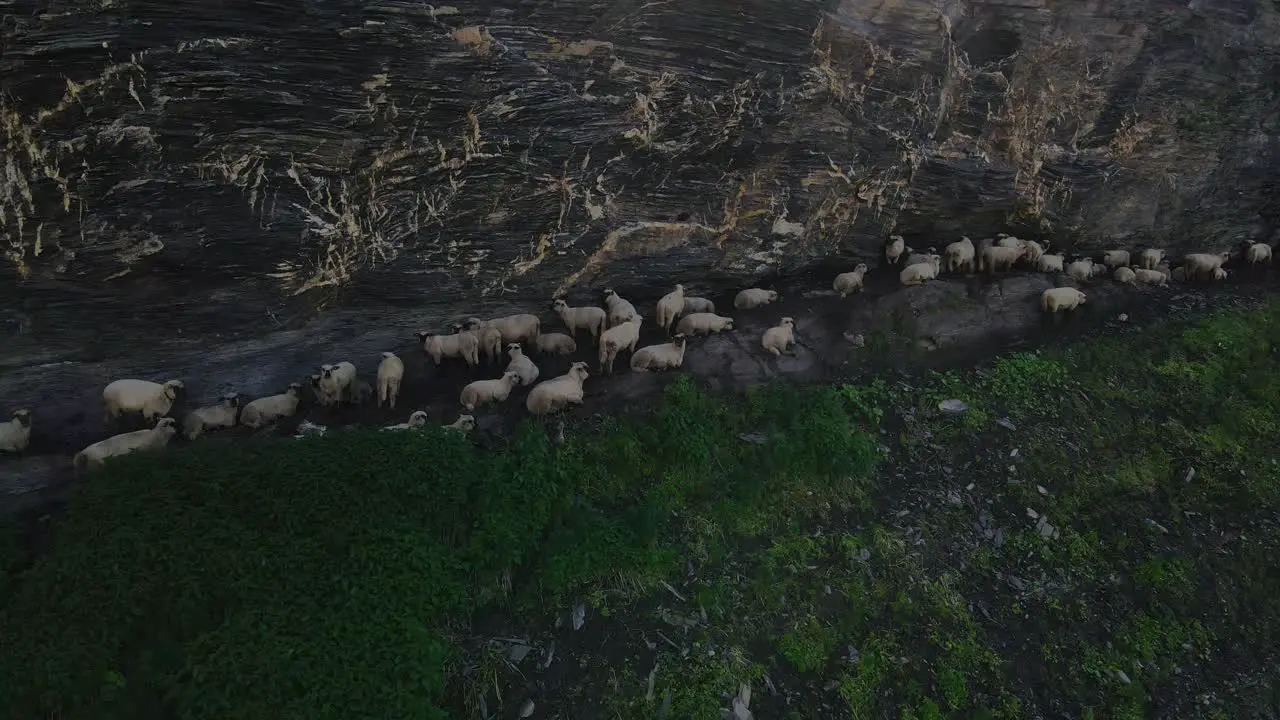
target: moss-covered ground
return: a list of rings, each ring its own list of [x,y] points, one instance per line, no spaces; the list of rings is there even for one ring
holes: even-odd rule
[[[745,683],[759,718],[1242,718],[1280,711],[1280,449],[1280,305],[1273,304],[1125,331],[1060,349],[1006,356],[976,369],[802,390],[767,387],[740,397],[722,397],[678,381],[655,410],[577,425],[560,445],[530,424],[502,449],[481,449],[448,432],[361,432],[180,450],[115,462],[84,485],[54,530],[52,549],[32,564],[9,532],[0,545],[0,706],[13,718],[308,718],[513,717],[531,699],[534,717],[718,719]],[[954,416],[938,406],[954,398],[968,407]]]

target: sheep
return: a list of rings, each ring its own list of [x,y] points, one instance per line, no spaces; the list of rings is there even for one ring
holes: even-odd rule
[[[570,307],[564,299],[556,299],[553,304],[553,309],[559,316],[571,335],[576,336],[577,331],[585,329],[590,333],[593,341],[598,342],[599,335],[607,328],[608,316],[604,309],[592,306]]]
[[[973,271],[975,256],[975,248],[970,238],[966,236],[962,236],[961,240],[948,244],[944,249],[945,263],[944,267],[949,272],[963,271],[969,274]]]
[[[320,391],[318,397],[322,405],[329,406],[343,402],[350,402],[354,397],[356,374],[356,367],[350,362],[344,361],[339,363],[322,365],[318,387]]]
[[[526,408],[531,414],[540,415],[557,412],[566,408],[571,404],[583,404],[583,387],[585,380],[590,378],[586,362],[574,362],[566,374],[540,383],[531,390],[526,401]]]
[[[238,393],[230,393],[220,397],[218,404],[199,408],[188,413],[184,419],[183,428],[185,437],[191,441],[195,440],[204,432],[218,429],[235,427],[240,408],[240,397]]]
[[[497,327],[489,326],[481,326],[470,329],[463,323],[456,323],[450,327],[454,334],[466,334],[473,335],[477,341],[478,352],[485,356],[486,362],[494,363],[501,354],[501,349],[504,343],[501,331]]]
[[[1222,264],[1231,258],[1229,253],[1225,252],[1218,254],[1198,253],[1188,254],[1182,260],[1188,280],[1213,278],[1216,270],[1221,268]]]
[[[835,292],[839,293],[842,298],[846,297],[851,293],[863,290],[864,280],[865,273],[868,271],[868,266],[864,263],[859,263],[852,271],[838,274],[833,281],[833,288]]]
[[[677,333],[689,336],[705,335],[726,330],[733,330],[734,320],[728,317],[720,316],[713,313],[693,313],[683,317],[677,325]]]
[[[538,378],[540,371],[534,362],[523,353],[521,345],[517,343],[508,344],[508,354],[510,361],[503,372],[515,372],[519,377],[522,385],[527,386],[532,385]]]
[[[428,420],[428,415],[425,411],[420,410],[412,412],[407,422],[388,426],[381,429],[384,431],[397,431],[418,428],[425,426]]]
[[[1074,261],[1069,264],[1066,269],[1066,274],[1072,279],[1081,282],[1087,282],[1094,274],[1094,262],[1090,259],[1086,258],[1081,260]]]
[[[604,294],[604,301],[606,308],[609,327],[613,327],[629,321],[638,316],[633,304],[620,296],[612,289],[605,289]]]
[[[103,397],[105,408],[105,421],[109,423],[127,412],[141,412],[145,420],[149,423],[166,414],[170,411],[179,391],[184,389],[184,383],[180,380],[168,380],[162,384],[148,381],[132,379],[120,379],[112,382],[104,388]]]
[[[177,431],[175,419],[167,417],[161,417],[153,428],[119,434],[89,445],[74,456],[73,463],[77,472],[84,473],[92,467],[100,467],[106,459],[139,451],[159,450],[165,447]]]
[[[240,414],[240,424],[250,428],[259,428],[270,424],[283,417],[289,417],[295,414],[301,398],[302,384],[292,383],[284,393],[256,399],[245,405]]]
[[[481,380],[472,382],[463,388],[460,394],[460,403],[467,411],[473,411],[478,407],[487,403],[505,401],[509,396],[513,387],[520,384],[520,375],[514,371],[507,371],[498,379]]]
[[[1142,269],[1154,269],[1162,262],[1165,250],[1157,248],[1151,248],[1140,251],[1137,262],[1138,267]]]
[[[1065,259],[1063,255],[1053,254],[1046,254],[1041,255],[1036,266],[1041,272],[1064,272],[1064,265]]]
[[[995,246],[1004,248],[1019,249],[1025,247],[1025,241],[1013,236],[1002,233],[998,233],[996,237],[997,239]]]
[[[643,347],[635,351],[631,358],[630,364],[632,371],[653,371],[677,368],[682,366],[686,347],[686,336],[678,333],[671,342]]]
[[[655,306],[655,318],[658,325],[664,332],[670,333],[671,327],[682,312],[684,300],[684,289],[682,284],[676,284],[673,290],[661,298]]]
[[[1026,262],[1028,267],[1035,268],[1039,265],[1039,260],[1045,253],[1045,248],[1035,241],[1025,241],[1023,246],[1026,251],[1023,258]]]
[[[1072,310],[1085,303],[1087,298],[1086,294],[1076,288],[1070,286],[1045,289],[1042,294],[1041,305],[1043,312],[1055,314],[1059,312]]]
[[[1263,262],[1270,263],[1272,258],[1272,250],[1271,246],[1265,243],[1255,243],[1249,246],[1246,255],[1248,261],[1252,266]]]
[[[304,419],[299,423],[293,436],[295,438],[302,438],[313,435],[316,436],[324,436],[327,431],[327,426],[320,425]]]
[[[1118,267],[1126,267],[1130,265],[1131,256],[1129,250],[1117,249],[1105,251],[1103,258],[1103,263],[1109,270]]]
[[[900,281],[904,286],[919,285],[936,278],[940,268],[941,256],[933,255],[926,261],[909,265],[900,272]]]
[[[1002,271],[1007,271],[1027,254],[1026,246],[1009,247],[994,245],[984,249],[980,255],[979,268],[983,270],[989,275]]]
[[[1127,266],[1120,266],[1115,269],[1113,276],[1116,281],[1123,284],[1135,285],[1135,272]]]
[[[1214,269],[1213,274],[1213,280],[1217,281],[1221,281],[1226,279],[1228,275],[1228,271],[1220,267]]]
[[[618,353],[623,347],[627,347],[633,353],[639,338],[639,330],[643,319],[637,316],[631,320],[609,329],[601,337],[598,357],[602,372],[612,372],[613,365]]]
[[[501,343],[524,342],[535,343],[540,332],[540,319],[534,314],[517,314],[484,321],[474,318],[469,318],[466,322],[466,330],[474,330],[488,328],[497,328],[501,334]]]
[[[479,364],[479,341],[475,333],[460,333],[449,335],[433,335],[421,330],[417,335],[423,346],[424,352],[431,357],[435,365],[440,365],[443,358],[462,358],[468,366],[473,368]]]
[[[1169,277],[1157,270],[1140,268],[1133,271],[1134,280],[1139,284],[1159,286],[1163,286],[1167,284]]]
[[[909,248],[904,262],[904,266],[908,266],[931,261],[931,259],[937,252],[936,247],[929,247],[925,252],[919,253]]]
[[[765,350],[779,357],[791,346],[795,345],[794,330],[794,319],[790,317],[782,317],[780,325],[767,329],[762,337],[762,345]]]
[[[404,373],[404,364],[393,352],[384,352],[377,371],[377,403],[380,408],[386,403],[393,410],[395,407]]]
[[[571,355],[577,351],[576,341],[568,335],[561,333],[540,334],[536,340],[536,351],[542,354],[565,355]]]
[[[0,452],[21,453],[29,446],[31,430],[31,412],[25,408],[14,411],[10,421],[0,425]]]
[[[476,422],[474,416],[467,414],[461,414],[459,418],[452,423],[441,426],[447,430],[453,430],[460,431],[465,434],[469,432],[475,428]]]
[[[757,288],[749,288],[741,291],[735,296],[734,305],[735,308],[744,310],[763,306],[778,300],[779,296],[776,291]]]
[[[694,313],[716,313],[714,302],[706,298],[685,296],[682,310],[682,315],[686,315]]]
[[[896,265],[905,250],[905,239],[900,235],[891,235],[885,249],[885,256],[889,265]]]

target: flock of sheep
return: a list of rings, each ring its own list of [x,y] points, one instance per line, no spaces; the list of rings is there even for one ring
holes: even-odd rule
[[[543,333],[540,319],[534,314],[519,314],[488,320],[473,318],[452,327],[452,334],[417,333],[425,353],[438,366],[448,359],[462,360],[469,368],[500,361],[505,351],[507,365],[499,378],[472,381],[463,388],[458,401],[468,414],[485,404],[506,402],[516,386],[533,386],[524,402],[529,413],[545,416],[583,403],[583,386],[589,375],[587,362],[573,362],[566,374],[539,382],[540,369],[523,351],[527,347],[545,355],[571,355],[577,351],[576,336],[585,330],[597,347],[600,373],[611,373],[618,354],[628,351],[632,371],[657,371],[682,367],[688,337],[733,330],[734,319],[718,314],[711,300],[686,295],[679,284],[655,304],[656,325],[673,338],[667,342],[637,348],[642,320],[634,305],[611,289],[604,290],[603,307],[573,306],[558,298],[552,307],[569,333]],[[902,236],[891,236],[884,252],[890,267],[902,267],[898,277],[903,285],[918,285],[937,278],[941,272],[994,274],[1021,265],[1028,269],[1062,274],[1081,284],[1109,272],[1121,283],[1159,286],[1174,281],[1219,281],[1226,278],[1230,252],[1186,254],[1178,268],[1171,270],[1162,249],[1145,249],[1135,255],[1120,249],[1104,252],[1101,262],[1048,253],[1042,244],[1002,234],[975,245],[967,236],[946,246],[942,254],[918,254],[906,247]],[[178,430],[177,422],[168,415],[184,385],[179,379],[161,383],[123,378],[107,385],[102,394],[108,428],[128,415],[140,415],[151,428],[117,434],[87,446],[73,458],[77,471],[83,472],[113,456],[165,447]],[[192,410],[183,418],[182,431],[189,441],[211,430],[235,427],[264,428],[297,413],[307,384],[293,383],[282,393],[259,398],[241,406],[238,394],[223,395],[217,404]],[[376,393],[377,405],[395,409],[405,371],[404,362],[392,352],[384,352],[376,372],[376,389],[357,379],[357,369],[350,361],[324,365],[308,379],[311,391],[319,405],[362,404]],[[32,414],[22,408],[0,427],[0,452],[23,452],[30,442]],[[795,346],[794,319],[786,317],[761,335],[762,349],[776,357],[788,352]],[[1072,285],[1044,290],[1041,308],[1051,314],[1071,310],[1086,302],[1086,294]],[[778,300],[777,291],[751,287],[738,293],[733,304],[737,310],[753,310]],[[868,265],[861,264],[834,279],[833,289],[841,298],[862,290]],[[1259,243],[1248,246],[1243,256],[1250,265],[1271,262],[1272,247]],[[398,431],[426,426],[427,412],[413,411],[407,422],[383,428]],[[474,415],[464,414],[446,427],[466,433],[475,427]]]

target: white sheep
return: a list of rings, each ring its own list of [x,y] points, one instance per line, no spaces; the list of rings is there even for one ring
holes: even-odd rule
[[[571,404],[583,404],[583,384],[589,376],[586,362],[574,362],[566,374],[540,383],[531,390],[526,401],[527,410],[532,414],[539,415],[557,412],[566,408]]]
[[[971,273],[974,267],[975,255],[975,247],[969,237],[963,235],[961,240],[949,244],[944,248],[945,268],[948,272],[960,272]]]
[[[82,474],[91,467],[100,467],[106,459],[139,451],[149,451],[163,449],[177,431],[176,421],[168,417],[161,417],[153,428],[119,434],[89,445],[74,456],[73,463],[76,470]]]
[[[479,365],[479,342],[477,336],[473,333],[459,333],[448,335],[434,335],[423,331],[416,334],[423,345],[424,352],[433,359],[434,364],[440,365],[444,358],[462,358],[470,368]]]
[[[1027,250],[1026,246],[1009,247],[995,245],[984,248],[979,258],[979,268],[989,275],[1002,271],[1008,271],[1020,260],[1026,256]]]
[[[1038,260],[1037,267],[1041,272],[1064,272],[1064,268],[1065,256],[1058,254],[1042,254]]]
[[[486,361],[490,363],[495,362],[500,355],[504,343],[502,333],[497,327],[485,325],[469,328],[463,323],[456,323],[450,327],[454,334],[468,334],[474,336],[477,342],[478,352],[485,357]]]
[[[1135,284],[1135,271],[1126,266],[1121,266],[1116,268],[1113,274],[1114,279],[1119,283],[1132,285]]]
[[[1230,255],[1227,251],[1219,254],[1195,253],[1186,255],[1183,260],[1183,265],[1188,280],[1200,280],[1214,278],[1216,270],[1220,269],[1223,263],[1230,259]]]
[[[1087,298],[1085,293],[1073,287],[1058,287],[1044,290],[1042,294],[1041,306],[1044,312],[1055,314],[1059,312],[1072,310],[1085,303]]]
[[[1226,279],[1228,275],[1228,271],[1220,267],[1213,270],[1213,280],[1217,281],[1221,281]]]
[[[1045,248],[1035,241],[1024,241],[1023,245],[1025,252],[1023,259],[1029,268],[1035,268],[1039,266],[1040,259],[1046,252]]]
[[[639,332],[642,318],[637,316],[630,320],[607,330],[601,337],[598,358],[602,372],[612,372],[613,365],[617,355],[622,348],[626,347],[630,352],[634,352],[639,336]]]
[[[704,335],[734,329],[734,320],[728,317],[720,316],[713,313],[699,313],[690,314],[683,317],[678,324],[677,333],[690,336]]]
[[[608,316],[604,309],[592,306],[570,307],[564,299],[556,299],[553,304],[553,309],[559,316],[571,335],[575,335],[580,330],[586,330],[590,333],[592,340],[598,342],[599,335],[607,328]]]
[[[671,342],[641,347],[631,357],[630,366],[633,371],[655,371],[682,367],[686,346],[686,336],[678,333]]]
[[[482,405],[493,402],[503,402],[509,397],[512,388],[520,384],[520,375],[514,371],[507,371],[498,379],[479,380],[470,383],[463,388],[460,394],[460,403],[466,410],[471,411]]]
[[[715,306],[712,300],[699,297],[685,296],[682,310],[682,315],[697,313],[715,313]]]
[[[1103,264],[1110,270],[1119,267],[1126,267],[1130,265],[1131,256],[1129,250],[1118,249],[1114,249],[1105,252],[1103,258]]]
[[[291,417],[296,411],[301,399],[302,384],[294,383],[289,385],[286,392],[279,394],[256,399],[246,404],[240,412],[240,424],[250,428],[259,428],[270,424],[283,417]]]
[[[351,362],[344,361],[339,363],[322,365],[318,387],[320,392],[319,399],[322,405],[329,406],[343,402],[351,402],[355,396],[356,368]]]
[[[1025,248],[1025,242],[1017,237],[1002,233],[998,233],[996,237],[997,240],[994,246],[1014,249]]]
[[[1170,277],[1157,270],[1140,268],[1133,271],[1133,276],[1136,283],[1147,285],[1162,286],[1166,285]]]
[[[663,331],[669,333],[672,326],[680,315],[684,305],[684,289],[682,284],[676,284],[673,290],[661,298],[655,306],[655,316],[657,324]]]
[[[869,267],[864,263],[859,263],[852,271],[838,274],[833,281],[833,289],[843,298],[854,292],[860,291],[864,289],[864,277]]]
[[[1087,282],[1094,274],[1094,263],[1092,259],[1087,258],[1071,262],[1067,267],[1065,272],[1070,278],[1079,282]]]
[[[120,379],[112,382],[104,388],[103,395],[106,422],[114,421],[125,413],[140,412],[148,423],[170,412],[179,391],[185,388],[182,380],[170,380],[162,383],[133,379]]]
[[[11,420],[0,425],[0,452],[18,453],[22,452],[28,447],[30,439],[32,417],[30,411],[26,409],[18,409],[12,415]]]
[[[779,325],[766,330],[762,337],[762,345],[765,350],[776,356],[780,356],[795,344],[794,331],[794,319],[790,317],[783,317]]]
[[[735,296],[734,305],[736,309],[751,309],[766,305],[779,299],[779,296],[776,291],[757,288],[749,288],[741,291]]]
[[[919,285],[936,278],[941,266],[941,258],[937,255],[931,255],[926,261],[910,264],[900,272],[900,282],[905,286]]]
[[[419,428],[425,426],[428,420],[428,413],[421,410],[412,412],[407,422],[392,425],[382,428],[383,431],[398,431]]]
[[[469,432],[475,428],[476,422],[474,416],[467,414],[461,414],[459,418],[452,423],[441,426],[447,430],[454,430],[459,431],[465,434]]]
[[[639,316],[633,304],[620,296],[612,289],[605,289],[604,294],[604,302],[606,307],[608,323],[610,327],[619,325]]]
[[[386,404],[393,410],[395,407],[404,373],[404,365],[400,358],[391,352],[383,352],[377,371],[377,398],[378,408]]]
[[[1272,259],[1272,249],[1270,245],[1265,243],[1255,243],[1249,246],[1246,256],[1248,261],[1252,266],[1263,262],[1270,263]]]
[[[942,255],[938,255],[936,248],[931,246],[927,248],[925,252],[917,252],[910,248],[907,248],[907,254],[904,262],[904,266],[908,266],[921,263],[932,262],[932,258],[937,254],[940,259]]]
[[[183,428],[185,437],[189,440],[196,440],[203,432],[235,427],[240,410],[240,397],[238,393],[230,393],[219,397],[219,404],[198,408],[188,413],[184,419]]]
[[[501,343],[521,342],[530,344],[535,343],[540,332],[540,320],[535,314],[517,314],[483,321],[476,318],[469,318],[466,323],[466,329],[471,330],[490,327],[497,328],[501,334]]]
[[[885,256],[888,264],[893,265],[897,263],[905,250],[905,241],[902,235],[891,235],[885,249]]]
[[[1140,269],[1154,269],[1162,262],[1164,255],[1164,250],[1157,248],[1151,248],[1143,250],[1139,254],[1137,264]]]
[[[571,355],[577,351],[576,341],[570,336],[562,333],[544,333],[539,335],[536,341],[536,351],[541,354],[562,355]]]
[[[517,343],[508,344],[508,354],[510,360],[504,372],[515,372],[519,376],[521,385],[528,386],[536,382],[540,372],[535,363],[523,353],[521,345]]]

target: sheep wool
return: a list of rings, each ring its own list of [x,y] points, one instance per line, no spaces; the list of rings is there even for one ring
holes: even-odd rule
[[[504,373],[502,377],[495,379],[474,381],[465,386],[460,394],[460,402],[466,410],[471,411],[482,405],[493,402],[502,402],[508,398],[513,387],[521,383],[518,373],[512,371]]]
[[[896,264],[902,255],[905,249],[905,241],[902,235],[891,235],[885,249],[885,253],[886,261],[891,265]]]
[[[833,290],[843,298],[854,292],[863,290],[864,277],[869,267],[864,263],[860,263],[851,271],[837,275],[833,282]]]
[[[631,357],[630,366],[633,371],[654,371],[678,368],[682,365],[686,347],[686,337],[678,333],[671,342],[641,347]]]
[[[959,272],[972,273],[974,268],[975,248],[970,238],[966,236],[962,236],[961,240],[949,244],[944,248],[945,262],[945,269],[950,272]]]
[[[404,373],[404,366],[402,360],[392,352],[384,352],[377,371],[377,402],[378,406],[388,405],[391,409],[395,407]]]
[[[526,400],[526,408],[531,414],[540,415],[558,412],[574,404],[583,404],[583,386],[589,375],[586,362],[574,362],[567,374],[540,383],[532,389]]]
[[[521,344],[513,343],[508,346],[508,354],[510,360],[504,372],[514,372],[519,376],[521,386],[529,386],[536,382],[540,372],[535,363],[522,352]]]
[[[455,334],[468,334],[476,337],[479,353],[483,355],[488,363],[495,362],[501,353],[501,349],[504,343],[502,333],[497,327],[489,325],[474,326],[470,328],[464,322],[452,326],[451,328]],[[468,322],[479,322],[474,320]]]
[[[598,342],[599,335],[606,329],[608,321],[608,315],[604,309],[592,306],[570,307],[564,299],[556,299],[553,304],[553,309],[561,319],[566,328],[575,336],[579,330],[588,330],[593,340]]]
[[[1126,250],[1117,249],[1108,251],[1104,254],[1103,264],[1109,269],[1113,269],[1119,267],[1126,267],[1130,265],[1130,252]]]
[[[928,261],[910,264],[900,272],[900,281],[904,286],[919,285],[936,278],[940,267],[940,256],[928,256]]]
[[[638,340],[642,318],[637,316],[630,320],[607,330],[601,337],[598,358],[602,372],[611,373],[615,359],[623,347],[627,348],[629,352],[634,352]]]
[[[783,317],[779,325],[766,330],[762,338],[762,347],[776,357],[779,357],[795,344],[794,333],[794,319],[790,317]]]
[[[545,333],[538,336],[536,343],[537,351],[542,354],[559,355],[570,355],[577,351],[576,341],[568,335],[561,333]]]
[[[655,309],[655,315],[658,326],[665,332],[670,332],[673,325],[683,309],[684,299],[684,289],[682,284],[676,284],[673,290],[661,298],[658,302]]]
[[[693,313],[682,317],[677,326],[677,333],[689,336],[704,335],[734,329],[734,320],[728,317],[720,316],[713,313]]]
[[[433,363],[437,366],[441,364],[444,358],[459,358],[464,360],[468,366],[473,368],[479,364],[479,341],[474,333],[460,333],[449,335],[434,335],[423,331],[418,333],[418,337],[422,344],[425,353],[432,358]]]
[[[612,289],[606,289],[603,294],[607,312],[608,324],[611,327],[630,321],[638,316],[633,304],[620,296]]]
[[[20,409],[13,412],[11,419],[7,422],[0,425],[0,452],[15,453],[21,453],[29,446],[31,430],[32,415],[28,409]]]
[[[1170,277],[1157,270],[1152,270],[1140,268],[1132,271],[1133,278],[1136,283],[1147,285],[1164,286]]]
[[[240,414],[240,424],[250,428],[260,428],[270,424],[283,417],[289,417],[295,414],[301,398],[302,384],[294,383],[289,385],[285,393],[259,398],[250,402],[243,407]]]
[[[1270,263],[1272,259],[1272,250],[1271,246],[1265,243],[1254,243],[1248,248],[1247,255],[1247,259],[1250,264],[1256,264],[1265,262]]]
[[[1085,293],[1073,287],[1047,288],[1042,294],[1041,305],[1044,312],[1056,314],[1061,311],[1072,310],[1087,301]]]
[[[1043,272],[1064,272],[1064,264],[1065,258],[1063,255],[1049,254],[1044,254],[1038,259],[1037,268]]]
[[[1116,281],[1125,284],[1135,284],[1135,271],[1126,266],[1120,266],[1115,269],[1113,276]]]
[[[203,432],[235,427],[240,409],[240,396],[236,393],[230,393],[221,397],[218,404],[199,408],[188,413],[184,420],[183,427],[185,437],[189,440],[196,440]]]
[[[126,413],[140,412],[146,421],[151,422],[169,412],[178,394],[184,387],[182,380],[170,380],[160,383],[134,379],[115,380],[104,388],[103,395],[106,422],[114,421]]]
[[[699,297],[685,296],[682,311],[682,315],[686,315],[694,313],[715,313],[715,305],[711,300]]]
[[[1137,264],[1140,269],[1154,269],[1162,262],[1165,250],[1156,248],[1144,249],[1139,255]]]
[[[73,460],[76,471],[82,473],[93,467],[100,467],[106,459],[140,451],[152,451],[164,448],[177,431],[176,423],[172,418],[161,417],[154,428],[119,434],[92,444],[77,453]]]
[[[517,314],[484,321],[474,318],[468,318],[466,325],[467,330],[474,330],[484,328],[496,328],[501,336],[500,344],[518,342],[531,344],[535,343],[540,332],[540,320],[536,315],[528,314]]]
[[[749,288],[741,291],[735,296],[734,305],[736,309],[752,309],[763,306],[778,300],[779,295],[776,291],[759,288]]]

